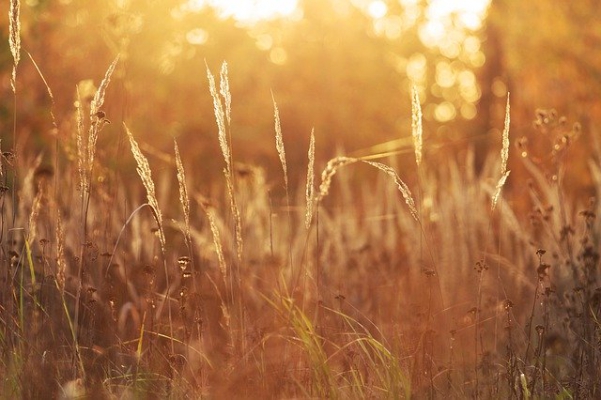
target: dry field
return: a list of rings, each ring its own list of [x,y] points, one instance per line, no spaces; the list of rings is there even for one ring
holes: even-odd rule
[[[0,295],[1,397],[6,398],[358,398],[595,398],[600,396],[601,363],[598,200],[577,197],[563,179],[569,166],[564,161],[581,130],[552,111],[539,111],[535,117],[536,140],[511,135],[509,98],[500,146],[477,172],[469,144],[464,158],[440,157],[423,141],[420,97],[413,91],[412,143],[399,155],[382,154],[315,160],[315,135],[311,133],[305,166],[287,165],[285,136],[275,99],[273,149],[281,162],[280,181],[269,183],[261,166],[245,164],[235,158],[236,132],[232,132],[227,64],[216,75],[207,68],[208,88],[212,96],[219,144],[214,155],[223,159],[223,176],[209,193],[200,189],[203,179],[181,158],[177,140],[164,168],[156,171],[136,132],[122,125],[131,171],[109,167],[113,152],[97,148],[97,140],[109,122],[103,110],[106,90],[121,60],[116,58],[95,90],[79,87],[72,121],[53,121],[57,138],[48,163],[20,148],[2,149],[0,215]],[[11,8],[11,47],[14,59],[13,84],[19,63],[18,12]],[[601,168],[596,150],[587,165],[595,196],[601,189]],[[520,173],[509,174],[512,164],[519,165]],[[13,88],[16,104],[22,89]],[[15,137],[19,122],[15,112]]]

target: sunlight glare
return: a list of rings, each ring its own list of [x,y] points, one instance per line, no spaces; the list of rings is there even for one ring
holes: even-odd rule
[[[471,30],[476,30],[480,28],[484,17],[490,3],[490,0],[480,0],[476,1],[472,0],[457,0],[453,1],[443,0],[431,0],[427,11],[427,15],[430,20],[443,19],[454,13],[459,14],[459,21],[467,28]]]
[[[384,2],[380,0],[376,0],[371,2],[368,7],[368,14],[374,19],[378,19],[382,18],[386,15],[388,11],[388,7],[387,6]]]
[[[231,17],[241,22],[250,23],[291,15],[297,8],[297,0],[189,0],[188,5],[190,10],[200,10],[207,6],[213,7],[221,17],[226,18]]]
[[[428,21],[420,32],[420,37],[427,46],[432,47],[441,42],[447,34],[449,29],[448,24],[450,24],[449,16],[456,15],[458,19],[457,20],[465,29],[473,31],[480,29],[484,20],[488,8],[490,4],[490,0],[458,0],[454,1],[442,0],[431,0],[426,11],[426,17]]]

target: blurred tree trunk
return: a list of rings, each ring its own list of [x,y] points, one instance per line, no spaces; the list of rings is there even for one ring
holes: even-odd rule
[[[501,101],[494,91],[493,86],[496,80],[500,80],[506,84],[506,79],[504,59],[504,53],[500,37],[500,33],[498,28],[493,21],[486,21],[484,29],[483,51],[487,60],[477,75],[480,83],[481,96],[477,106],[478,108],[477,118],[474,122],[474,131],[478,139],[475,141],[476,159],[476,167],[479,172],[490,150],[491,144],[495,145],[498,141],[490,135],[491,131],[500,129],[503,125],[499,125],[498,106]],[[488,15],[495,13],[498,2],[493,1]]]

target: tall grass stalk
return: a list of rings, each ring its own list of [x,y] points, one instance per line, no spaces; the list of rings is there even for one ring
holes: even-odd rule
[[[84,138],[83,104],[78,89],[77,114],[77,146],[80,181],[81,199],[82,228],[80,249],[78,279],[79,279],[79,285],[76,296],[76,304],[74,320],[76,329],[79,325],[79,318],[80,310],[79,303],[81,296],[81,288],[83,280],[83,274],[84,266],[86,262],[84,253],[86,245],[88,242],[87,223],[91,197],[91,185],[94,168],[94,161],[96,149],[96,144],[99,133],[108,121],[105,117],[104,112],[100,110],[104,103],[106,90],[119,59],[118,55],[108,68],[104,77],[95,93],[90,105],[89,116],[88,137]]]
[[[105,114],[102,110],[107,89],[120,57],[118,55],[111,64],[107,70],[104,77],[99,86],[90,104],[90,115],[89,113],[90,124],[87,143],[87,162],[90,175],[92,174],[96,150],[96,146],[99,134],[102,129],[108,121],[105,117]]]
[[[315,140],[314,129],[312,129],[310,137],[310,141],[308,153],[308,163],[305,195],[306,201],[305,224],[306,229],[310,228],[313,217],[314,201],[315,197],[314,188],[315,148]]]
[[[479,378],[479,351],[483,352],[484,350],[479,343],[481,340],[480,336],[482,304],[482,294],[485,275],[489,268],[486,259],[482,259],[476,263],[475,269],[478,274],[475,314],[474,335],[474,363],[475,385],[475,396],[480,397]],[[495,210],[500,197],[501,192],[511,171],[507,170],[510,142],[509,138],[510,122],[510,96],[508,92],[507,97],[504,122],[504,126],[502,134],[502,144],[500,154],[501,161],[500,176],[491,199],[491,206],[490,210],[491,218],[489,222],[487,235],[490,235],[492,231],[492,215]],[[501,277],[500,263],[497,263],[497,277],[498,281],[497,292],[497,300],[500,301],[500,292],[502,284]],[[495,346],[497,342],[496,338],[498,314],[495,309]]]
[[[416,163],[419,169],[422,161],[423,128],[422,123],[422,114],[420,101],[418,92],[416,87],[414,85],[412,88],[412,136],[413,140]]]
[[[179,198],[184,217],[184,233],[185,241],[188,252],[188,256],[190,259],[190,266],[195,290],[197,285],[197,274],[194,261],[194,252],[192,246],[192,242],[190,220],[190,200],[186,180],[186,176],[177,141],[174,138],[174,151],[176,164],[178,185],[179,189]]]
[[[246,337],[244,301],[244,295],[241,272],[244,250],[244,244],[242,234],[242,225],[240,211],[236,198],[235,177],[233,169],[233,162],[231,140],[231,96],[229,90],[229,83],[227,63],[223,62],[221,67],[220,74],[220,89],[218,94],[214,78],[208,66],[206,66],[210,92],[213,100],[214,111],[218,127],[218,139],[225,163],[224,173],[234,226],[236,259],[235,268],[230,268],[224,278],[229,278],[229,297],[236,310],[239,333],[237,341],[242,347],[240,352],[244,352]],[[223,304],[222,308],[227,309],[227,305]]]
[[[206,66],[210,92],[213,100],[214,111],[218,128],[218,137],[221,150],[225,163],[225,167],[224,172],[231,211],[234,222],[234,229],[236,248],[236,253],[239,264],[242,260],[243,254],[243,244],[241,220],[240,214],[235,195],[235,180],[232,167],[233,161],[231,151],[231,132],[230,128],[231,116],[231,97],[229,91],[229,85],[227,63],[222,64],[220,75],[220,89],[219,94],[216,87],[215,79],[208,66]]]
[[[426,228],[421,222],[423,220],[422,207],[424,201],[423,190],[424,179],[425,175],[422,164],[423,154],[423,126],[421,105],[418,90],[414,84],[411,89],[412,105],[412,135],[417,173],[418,214],[420,227],[419,244],[419,251],[421,262],[423,263],[424,255],[424,239],[427,235]],[[441,287],[437,264],[431,249],[428,247],[432,264],[432,269],[426,268],[424,264],[422,268],[428,278],[432,278],[432,271],[437,282],[442,304],[442,309],[446,308]],[[433,299],[433,279],[428,279],[427,319],[424,334],[427,335],[431,331]],[[430,383],[430,391],[432,394],[434,389],[433,378],[432,363],[428,361],[427,372]],[[425,344],[422,349],[424,361],[428,358]]]
[[[167,305],[170,334],[171,353],[175,352],[174,351],[173,321],[170,300],[171,302],[171,285],[169,272],[167,264],[166,243],[162,213],[160,209],[155,191],[155,187],[150,166],[147,159],[142,153],[137,142],[128,128],[124,123],[124,128],[129,139],[131,150],[134,157],[137,163],[137,171],[146,190],[148,203],[150,206],[156,223],[158,227],[157,231],[159,239],[166,282],[165,297],[161,308]]]
[[[16,96],[16,82],[17,70],[20,59],[21,43],[20,30],[21,32],[20,17],[20,0],[10,0],[9,17],[9,46],[13,59],[13,66],[11,78],[11,88]]]
[[[288,226],[288,252],[290,275],[294,281],[295,278],[292,253],[293,240],[292,236],[293,230],[290,207],[291,207],[288,175],[288,171],[285,148],[284,144],[279,111],[273,93],[272,94],[272,98],[274,110],[274,123],[276,143],[276,149],[279,157],[283,172],[286,204],[286,211]],[[296,287],[292,287],[293,292]]]
[[[21,44],[21,27],[20,14],[21,4],[20,0],[10,0],[9,15],[9,46],[13,60],[13,66],[10,80],[11,88],[13,92],[13,103],[14,107],[13,114],[13,135],[12,150],[13,156],[16,156],[17,150],[17,121],[18,117],[17,94],[17,71],[20,60]],[[13,204],[16,203],[17,197],[16,190],[13,189],[12,196]],[[16,217],[16,211],[13,207],[12,223],[14,224]],[[13,171],[13,181],[16,181],[16,171]]]
[[[502,137],[501,162],[501,176],[496,186],[496,189],[492,198],[491,211],[494,211],[497,205],[500,194],[502,189],[505,184],[508,177],[511,172],[507,170],[507,166],[509,151],[509,138],[510,116],[510,109],[509,93],[508,92],[507,99],[504,126]]]

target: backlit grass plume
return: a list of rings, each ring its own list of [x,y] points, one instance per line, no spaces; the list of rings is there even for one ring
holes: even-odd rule
[[[220,74],[220,90],[218,94],[214,77],[207,64],[207,75],[209,83],[209,89],[213,100],[214,110],[218,128],[218,138],[220,146],[226,165],[224,172],[228,194],[230,201],[230,208],[233,216],[235,228],[236,250],[238,260],[242,260],[243,246],[241,220],[240,214],[235,197],[234,184],[234,177],[232,167],[232,159],[230,142],[228,138],[228,130],[230,126],[231,116],[231,96],[229,90],[229,85],[227,63],[223,62]]]
[[[412,134],[414,146],[415,156],[417,166],[419,167],[421,163],[422,159],[423,128],[422,125],[422,114],[420,102],[419,95],[415,86],[412,86]]]
[[[218,138],[220,147],[225,161],[227,175],[231,174],[231,155],[227,137],[226,122],[225,123],[226,116],[222,102],[217,91],[215,80],[213,75],[207,65],[207,75],[209,83],[209,89],[213,100],[214,112],[218,128]]]
[[[506,110],[504,124],[504,128],[502,136],[501,164],[501,175],[505,175],[507,171],[507,166],[509,151],[509,147],[510,143],[509,138],[510,116],[510,98],[508,93],[507,97]]]
[[[181,158],[179,147],[176,140],[174,138],[174,149],[177,172],[177,178],[179,186],[179,197],[182,207],[184,215],[185,231],[185,235],[189,245],[191,240],[190,219],[190,202],[186,182],[185,172]]]
[[[225,61],[222,65],[220,73],[220,93],[224,100],[225,106],[225,115],[227,120],[228,126],[231,124],[231,96],[229,87],[228,70],[227,64]]]
[[[137,142],[134,138],[133,135],[124,123],[124,127],[128,136],[132,153],[137,163],[137,171],[147,192],[147,199],[153,213],[158,226],[158,231],[161,247],[164,253],[166,247],[166,241],[163,226],[163,219],[156,195],[154,181],[153,182],[150,166],[146,157],[142,153]]]
[[[314,129],[313,129],[310,136],[310,143],[308,153],[308,166],[307,170],[306,193],[306,202],[305,225],[308,230],[312,221],[313,213],[313,201],[315,196],[314,191],[314,175],[315,153],[315,142]]]
[[[510,173],[507,169],[508,156],[509,152],[509,138],[510,116],[510,105],[509,94],[508,92],[507,100],[503,134],[502,135],[501,163],[501,177],[498,182],[492,200],[491,210],[494,211],[498,202],[499,197],[502,189]]]
[[[11,78],[11,86],[14,94],[16,92],[16,77],[17,69],[20,59],[21,40],[20,35],[20,0],[11,0],[9,11],[9,45],[11,53],[13,57],[13,68]]]
[[[275,132],[276,134],[276,148],[283,170],[284,176],[284,180],[286,192],[288,192],[288,171],[287,166],[285,149],[284,145],[280,119],[279,112],[276,102],[272,93],[272,97],[274,109]]]
[[[358,162],[362,162],[378,169],[393,178],[407,205],[413,218],[419,222],[419,215],[411,191],[405,183],[391,167],[382,163],[357,158],[340,156],[329,160],[322,174],[322,180],[319,193],[316,199],[316,203],[319,203],[328,194],[331,183],[333,177],[341,167]]]
[[[117,56],[109,67],[95,94],[90,106],[90,126],[87,146],[88,152],[88,168],[92,168],[94,161],[97,140],[99,132],[107,121],[101,109],[104,103],[105,94],[116,66],[119,60],[119,56]]]

